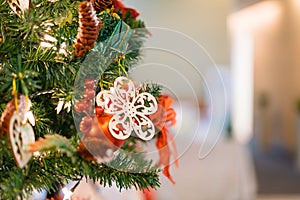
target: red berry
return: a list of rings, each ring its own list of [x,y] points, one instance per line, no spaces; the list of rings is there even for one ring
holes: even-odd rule
[[[95,97],[95,91],[93,90],[86,90],[84,93],[84,98],[88,100],[94,99]]]
[[[74,107],[75,111],[78,113],[83,113],[87,108],[87,107],[86,103],[82,100],[78,102],[77,102]]]
[[[94,90],[95,83],[94,80],[90,79],[86,79],[84,83],[84,87],[88,90]]]
[[[85,134],[87,134],[91,129],[92,125],[92,121],[93,121],[92,117],[88,116],[84,116],[86,117],[83,117],[81,122],[80,123],[79,127],[81,132]]]
[[[79,113],[84,113],[82,112],[87,111],[92,107],[92,103],[94,103],[90,100],[84,99],[76,103],[74,107],[75,111]]]

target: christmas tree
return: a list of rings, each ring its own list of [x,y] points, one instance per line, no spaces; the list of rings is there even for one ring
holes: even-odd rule
[[[158,163],[164,166],[163,173],[172,181],[169,171],[170,151],[168,144],[168,136],[172,142],[167,126],[175,124],[175,113],[171,106],[172,100],[169,96],[161,94],[161,86],[151,83],[137,85],[129,79],[129,69],[139,61],[142,44],[149,34],[143,21],[137,19],[139,12],[124,5],[118,0],[92,0],[88,1],[52,0],[0,0],[0,109],[1,115],[0,128],[0,199],[26,199],[34,189],[38,191],[45,190],[49,193],[57,191],[58,187],[72,181],[79,181],[86,177],[104,186],[111,186],[113,181],[119,189],[128,189],[133,187],[140,190],[159,187],[159,167],[140,152],[140,146],[154,138],[161,158]]]

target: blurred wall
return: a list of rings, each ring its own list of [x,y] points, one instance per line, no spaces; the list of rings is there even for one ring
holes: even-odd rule
[[[240,25],[247,28],[246,33],[251,35],[253,43],[253,68],[254,92],[253,96],[254,114],[254,125],[255,135],[262,148],[267,150],[275,146],[280,146],[294,152],[297,145],[297,133],[296,129],[297,109],[296,104],[300,96],[300,81],[299,77],[300,73],[299,63],[300,39],[300,0],[287,0],[283,1],[277,0],[271,0],[269,1],[263,1],[243,9],[235,14],[235,18],[240,20]]]
[[[134,7],[141,13],[141,18],[146,22],[147,26],[168,28],[176,30],[188,35],[193,38],[202,45],[203,45],[212,57],[216,64],[221,65],[228,65],[230,61],[229,52],[229,43],[227,31],[226,20],[228,15],[232,9],[232,4],[233,0],[125,0],[124,3]]]
[[[251,5],[257,3],[261,1],[264,1],[262,0],[235,0],[234,6],[238,9],[241,9]]]
[[[273,145],[280,145],[292,151],[295,150],[297,144],[296,119],[297,109],[296,104],[299,97],[300,99],[300,80],[299,82],[300,68],[299,55],[300,45],[299,41],[300,37],[300,17],[299,19],[300,6],[298,0],[287,0],[283,1],[272,1],[279,4],[281,8],[281,13],[278,20],[255,31],[255,73],[254,77],[255,83],[255,111],[266,122],[262,127],[262,133],[261,140],[264,148],[268,149]],[[265,106],[261,104],[266,104]]]

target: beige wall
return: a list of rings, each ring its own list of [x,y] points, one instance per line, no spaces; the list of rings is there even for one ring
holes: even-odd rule
[[[197,40],[201,44],[205,47],[217,65],[227,65],[230,63],[229,52],[229,44],[227,32],[226,21],[228,15],[231,11],[232,7],[232,0],[125,0],[126,5],[131,5],[139,10],[141,14],[141,18],[145,20],[146,24],[150,26],[169,28],[182,32]]]
[[[300,0],[266,0],[244,8],[230,16],[229,22],[232,31],[232,44],[237,41],[240,42],[240,51],[235,51],[232,57],[234,62],[244,56],[243,52],[249,52],[244,48],[248,48],[254,53],[248,53],[245,57],[252,56],[253,64],[253,74],[247,74],[247,67],[249,63],[240,63],[237,69],[233,68],[233,72],[239,71],[245,78],[241,80],[253,79],[254,82],[250,81],[246,82],[245,86],[241,86],[242,91],[250,84],[253,85],[253,111],[254,133],[257,140],[263,148],[267,149],[274,145],[280,145],[292,151],[296,149],[297,143],[296,120],[296,102],[300,95],[300,61],[299,57],[300,47]],[[246,39],[250,39],[253,45],[247,46],[242,43],[248,44]],[[244,38],[246,41],[238,40],[235,35]],[[243,113],[247,109],[239,109],[238,112]],[[239,124],[241,119],[237,119],[234,123]],[[241,99],[242,92],[236,94]],[[261,106],[263,100],[267,105]],[[242,83],[235,83],[235,86]],[[253,121],[249,120],[250,124]]]
[[[150,80],[164,84],[169,87],[172,93],[176,94],[179,98],[192,99],[196,96],[201,99],[205,95],[207,88],[204,80],[209,73],[214,73],[214,76],[220,80],[217,76],[215,65],[228,67],[230,63],[230,51],[226,19],[231,10],[233,0],[136,0],[123,0],[126,5],[136,8],[141,13],[140,18],[143,19],[148,27],[157,27],[170,29],[179,32],[160,38],[164,35],[152,29],[153,36],[147,41],[150,45],[162,46],[171,51],[176,49],[179,55],[174,57],[170,52],[166,52],[151,50],[145,51],[142,64],[148,65],[146,67],[134,69],[132,74],[133,78],[139,81],[146,80]],[[159,63],[154,65],[149,66],[149,63]],[[211,68],[216,71],[211,72]],[[220,86],[217,90],[222,89]],[[183,34],[186,36],[179,36]],[[169,66],[170,68],[164,67]]]
[[[300,17],[299,19],[300,5],[297,8],[294,3],[298,0],[286,0],[284,1],[271,1],[278,3],[281,9],[281,13],[277,19],[256,29],[254,33],[255,43],[255,58],[254,79],[255,87],[254,99],[256,118],[256,127],[259,123],[261,128],[258,133],[264,147],[267,148],[271,145],[277,143],[284,145],[287,149],[294,150],[296,146],[296,110],[295,106],[296,101],[300,96],[300,69],[299,54],[300,46],[299,42],[300,34]],[[266,109],[262,109],[258,106],[260,95],[264,93],[268,96],[269,105]],[[264,124],[257,122],[263,118]]]
[[[241,9],[246,7],[249,6],[250,6],[263,0],[235,0],[234,5],[237,9]]]

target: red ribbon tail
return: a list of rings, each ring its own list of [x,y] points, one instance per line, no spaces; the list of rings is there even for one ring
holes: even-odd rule
[[[177,184],[176,183],[170,174],[169,169],[169,165],[168,165],[164,167],[163,173],[173,184]]]
[[[151,188],[147,188],[142,191],[143,199],[146,200],[156,200],[155,190]]]
[[[177,148],[173,137],[172,134],[171,135],[168,131],[167,133],[170,139],[173,150],[174,161],[177,168],[179,167],[178,156]]]

